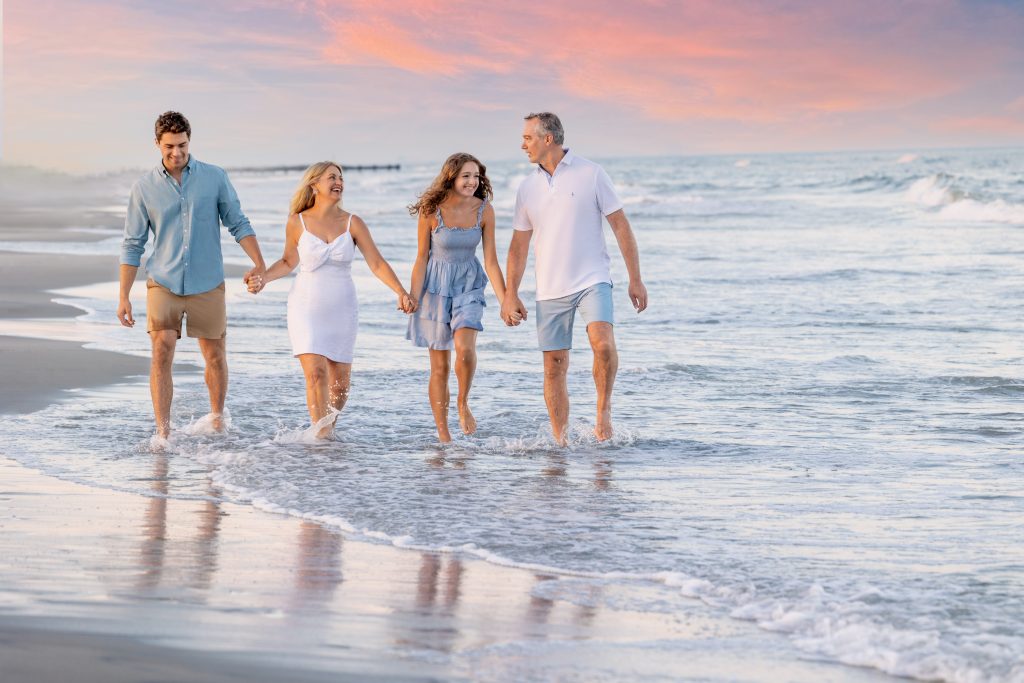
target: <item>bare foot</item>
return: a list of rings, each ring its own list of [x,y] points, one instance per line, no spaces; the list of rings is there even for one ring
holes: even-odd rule
[[[594,433],[598,441],[605,441],[612,438],[613,432],[611,414],[611,409],[597,413],[597,422],[594,429]]]
[[[171,445],[169,438],[169,433],[161,434],[159,431],[150,438],[149,445],[151,453],[165,453],[170,451]]]
[[[553,424],[552,429],[552,433],[554,440],[558,446],[564,447],[568,446],[568,426],[564,425],[557,429]]]
[[[213,431],[220,433],[224,431],[224,422],[223,415],[219,413],[210,413],[210,425]]]
[[[458,407],[460,427],[464,434],[472,434],[476,431],[477,425],[475,418],[472,414],[467,403],[460,403]]]
[[[437,430],[440,443],[450,443],[452,440],[450,433],[447,426],[438,426]]]
[[[330,438],[334,431],[337,418],[339,413],[335,410],[332,410],[313,425],[316,430],[316,438],[325,440]]]

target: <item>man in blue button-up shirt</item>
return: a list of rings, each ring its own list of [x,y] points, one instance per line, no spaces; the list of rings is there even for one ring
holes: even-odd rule
[[[147,263],[147,327],[153,347],[150,382],[158,437],[167,438],[170,430],[170,411],[173,389],[171,370],[176,342],[181,336],[182,319],[186,320],[188,336],[197,337],[206,365],[206,379],[210,394],[212,427],[220,431],[228,378],[225,349],[226,323],[224,296],[224,271],[220,240],[222,222],[255,265],[244,277],[260,283],[266,268],[254,231],[240,207],[238,197],[223,169],[197,161],[188,153],[191,131],[187,118],[176,112],[165,112],[156,121],[156,144],[161,153],[163,163],[140,179],[130,192],[120,264],[120,297],[117,315],[122,324],[131,328],[135,322],[129,296],[147,242],[152,232],[153,248]]]

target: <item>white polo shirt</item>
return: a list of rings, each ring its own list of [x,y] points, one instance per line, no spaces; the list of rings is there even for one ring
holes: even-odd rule
[[[622,205],[606,172],[597,164],[575,155],[568,149],[551,176],[540,166],[521,183],[517,193],[513,214],[513,229],[521,231],[532,231],[535,245],[536,299],[541,300],[561,298],[603,282],[611,283],[610,262],[603,231],[603,217],[621,209]]]

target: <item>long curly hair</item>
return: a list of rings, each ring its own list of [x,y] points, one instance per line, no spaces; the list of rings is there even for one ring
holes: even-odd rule
[[[290,202],[289,210],[290,214],[298,214],[312,207],[315,202],[313,187],[320,179],[323,174],[333,167],[337,168],[343,176],[342,167],[338,163],[331,161],[322,161],[313,164],[307,168]]]
[[[430,215],[434,213],[452,189],[457,178],[463,166],[469,162],[475,163],[479,169],[479,184],[473,195],[486,201],[494,197],[491,184],[486,174],[486,167],[473,155],[466,153],[455,153],[448,157],[444,163],[440,172],[430,185],[418,198],[417,202],[408,206],[410,215]]]

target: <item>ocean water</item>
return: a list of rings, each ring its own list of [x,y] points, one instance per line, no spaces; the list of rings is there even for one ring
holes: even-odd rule
[[[1024,149],[601,160],[619,189],[638,239],[651,308],[638,316],[628,304],[622,263],[610,232],[620,363],[615,395],[616,437],[597,444],[591,434],[595,404],[585,332],[579,327],[569,372],[573,435],[569,448],[557,448],[549,437],[533,323],[504,328],[490,296],[472,399],[480,431],[444,447],[436,442],[426,395],[427,354],[404,341],[404,320],[390,292],[357,262],[360,323],[351,397],[330,443],[309,440],[301,371],[290,354],[284,320],[288,281],[275,282],[256,298],[229,282],[230,433],[212,436],[204,429],[205,389],[199,375],[178,373],[166,495],[232,500],[321,522],[374,542],[460,553],[555,576],[535,588],[547,598],[617,609],[673,613],[698,600],[711,612],[757,623],[803,657],[860,666],[915,679],[965,682],[1024,681],[1024,268]],[[152,495],[151,412],[145,384],[136,382],[13,419],[6,426],[7,452],[26,464],[74,481]],[[404,209],[437,171],[429,165],[394,172],[349,172],[344,205],[365,219],[384,255],[406,281],[415,251],[415,224]],[[73,333],[102,348],[148,356],[146,334],[115,324],[116,286],[104,283],[54,294],[82,309]],[[269,259],[280,254],[286,208],[297,174],[251,173],[232,177]],[[508,246],[514,190],[530,168],[524,163],[492,163],[500,260]],[[2,243],[0,249],[117,254],[119,231],[114,228],[81,241]],[[126,197],[131,175],[106,178],[114,199]],[[183,342],[177,358],[197,363],[195,342]],[[226,239],[227,261],[242,265],[245,254]],[[143,288],[135,287],[136,311],[144,310]],[[523,299],[532,299],[532,274],[528,270]],[[117,202],[107,208],[116,227]]]

